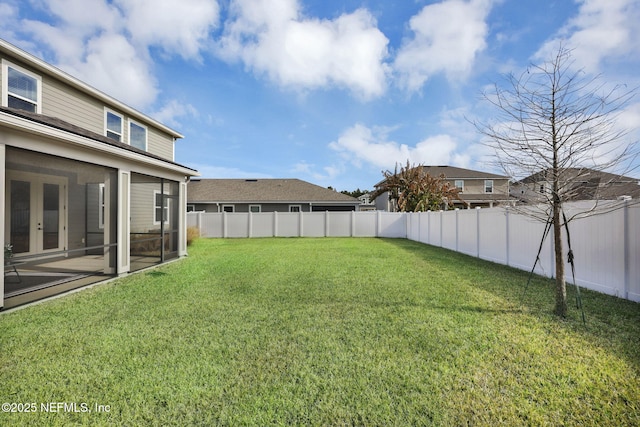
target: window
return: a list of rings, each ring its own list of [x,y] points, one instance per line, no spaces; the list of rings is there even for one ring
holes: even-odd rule
[[[197,211],[194,209],[196,209],[194,204],[187,204],[187,212],[193,212]]]
[[[106,136],[119,142],[122,142],[123,124],[123,117],[120,115],[109,110],[105,110],[105,134]]]
[[[290,205],[289,208],[289,212],[301,212],[301,206],[299,205]]]
[[[8,107],[35,113],[41,113],[41,77],[3,60],[2,63],[2,90],[3,96],[2,101],[2,105]]]
[[[235,209],[234,210],[234,205],[223,205],[222,210],[223,212],[232,213],[233,213]]]
[[[170,198],[163,194],[159,191],[154,191],[154,224],[160,224],[160,222],[164,220],[164,224],[169,222],[169,204]]]
[[[493,180],[486,180],[485,179],[484,184],[485,193],[493,193]]]
[[[98,210],[98,223],[99,229],[104,229],[105,204],[105,184],[100,182],[99,187]]]
[[[463,192],[464,188],[464,180],[455,180],[455,186],[457,190],[461,193]]]
[[[132,121],[129,121],[129,144],[133,147],[146,151],[147,149],[147,128]]]
[[[249,211],[252,213],[260,213],[261,211],[261,205],[249,205]]]

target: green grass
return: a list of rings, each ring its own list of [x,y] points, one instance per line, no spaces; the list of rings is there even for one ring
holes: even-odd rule
[[[0,413],[0,425],[340,425],[560,425],[625,426],[640,425],[640,304],[583,290],[587,324],[583,326],[579,312],[573,307],[566,321],[553,317],[553,282],[535,277],[521,303],[527,273],[406,240],[330,238],[313,239],[196,240],[187,259],[51,301],[0,316],[0,394],[2,402],[36,403],[38,413]],[[40,404],[48,402],[86,403],[93,412],[42,413]],[[94,404],[109,405],[109,412],[96,413]]]

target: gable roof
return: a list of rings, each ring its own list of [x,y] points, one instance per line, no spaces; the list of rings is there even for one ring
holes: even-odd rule
[[[436,176],[445,175],[446,179],[508,179],[507,176],[500,175],[486,172],[444,165],[446,166],[423,166],[423,168],[430,176]]]
[[[445,165],[435,166],[423,165],[423,170],[432,177],[438,177],[443,174],[447,180],[466,179],[503,179],[507,180],[510,179],[506,176],[485,172]],[[373,186],[375,187],[379,187],[385,182],[385,178]]]
[[[577,180],[577,182],[591,182],[596,181],[606,183],[616,183],[620,184],[625,183],[636,183],[640,182],[640,179],[586,168],[565,168],[561,170],[561,180]],[[523,184],[541,182],[547,181],[547,174],[551,174],[551,167],[533,174],[517,182]]]
[[[31,67],[38,72],[48,75],[69,85],[92,97],[100,100],[110,107],[121,111],[134,118],[159,129],[167,133],[177,139],[184,138],[183,135],[158,121],[112,97],[99,90],[66,73],[54,66],[23,50],[0,38],[0,52],[4,52],[26,62]]]
[[[214,203],[227,202],[231,203],[276,202],[316,202],[350,204],[359,204],[359,200],[350,196],[298,179],[197,179],[189,182],[187,195],[188,203]]]

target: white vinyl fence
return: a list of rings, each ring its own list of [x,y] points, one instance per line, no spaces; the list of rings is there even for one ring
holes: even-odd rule
[[[243,213],[188,213],[187,226],[199,228],[201,237],[234,238],[277,237],[377,237],[404,238],[456,251],[498,263],[529,271],[533,267],[546,224],[506,208],[493,208],[418,213],[360,212]],[[640,204],[625,202],[610,205],[607,212],[575,220],[569,226],[576,268],[576,283],[582,287],[640,302]],[[549,277],[554,275],[553,237],[550,233],[544,243],[536,273]],[[576,202],[565,207],[568,214],[586,209],[590,203]],[[567,280],[572,283],[571,270],[567,263],[565,270]],[[566,235],[564,237],[565,263],[567,248]]]

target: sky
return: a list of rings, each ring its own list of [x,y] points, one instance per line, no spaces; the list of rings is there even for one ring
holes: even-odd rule
[[[571,50],[575,66],[589,76],[598,76],[608,83],[640,87],[640,0],[129,0],[0,0],[0,37],[180,132],[186,137],[176,142],[175,161],[198,171],[202,178],[296,178],[341,191],[370,189],[398,164],[448,165],[498,173],[472,121],[488,121],[494,113],[480,95],[510,73],[518,73],[548,58],[560,43]],[[618,125],[629,131],[629,142],[638,140],[640,125],[640,100],[637,95],[623,110]]]

